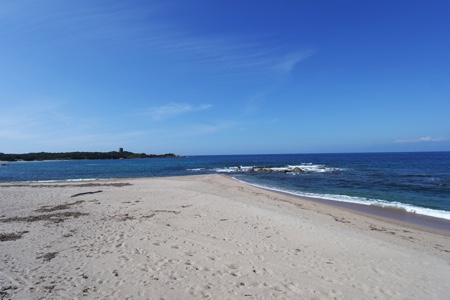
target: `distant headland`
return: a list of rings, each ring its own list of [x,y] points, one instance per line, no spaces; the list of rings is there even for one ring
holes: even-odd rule
[[[127,151],[123,151],[123,148],[120,148],[119,151],[103,152],[57,152],[59,153],[42,152],[19,154],[10,154],[0,153],[0,161],[6,161],[10,162],[19,161],[33,161],[56,160],[86,160],[109,159],[130,159],[153,158],[178,158],[183,157],[172,153],[160,154],[155,154],[135,153]]]

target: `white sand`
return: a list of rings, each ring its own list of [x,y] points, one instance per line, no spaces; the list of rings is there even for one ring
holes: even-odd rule
[[[300,299],[450,299],[450,238],[444,235],[387,223],[341,209],[251,187],[224,176],[208,175],[202,176],[104,181],[64,183],[18,184],[0,184],[0,235],[0,299]],[[60,215],[67,212],[87,214],[78,216]],[[13,218],[41,216],[39,220]],[[55,206],[65,203],[73,204],[59,209]],[[86,192],[98,192],[72,197],[72,195]],[[50,211],[35,212],[44,206]],[[130,183],[125,186],[113,186],[119,183]],[[18,233],[15,239],[12,233]]]

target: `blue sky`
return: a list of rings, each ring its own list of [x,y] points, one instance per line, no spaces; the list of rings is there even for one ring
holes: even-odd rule
[[[217,154],[350,152],[407,151],[450,151],[450,1],[363,1],[359,0],[237,1],[194,0],[190,1],[51,1],[31,1],[16,0],[0,2],[0,153],[87,151],[111,151],[120,148],[138,153]]]

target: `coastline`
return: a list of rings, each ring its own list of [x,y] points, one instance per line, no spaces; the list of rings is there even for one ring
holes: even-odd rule
[[[348,210],[354,213],[359,213],[391,223],[396,223],[400,222],[404,226],[412,226],[423,231],[436,231],[441,232],[441,234],[450,236],[450,220],[443,218],[435,217],[407,211],[400,208],[369,204],[365,204],[334,200],[308,196],[302,196],[280,190],[274,189],[252,184],[230,176],[230,178],[247,185],[273,192],[282,194],[301,199],[337,207]]]
[[[389,223],[398,224],[402,226],[414,228],[422,231],[438,233],[450,237],[450,220],[405,211],[405,210],[395,208],[372,205],[366,205],[362,204],[329,200],[317,198],[311,198],[301,197],[305,200],[315,201],[321,203],[334,206],[356,213],[363,215]]]
[[[450,292],[446,282],[450,275],[450,240],[448,235],[424,227],[389,221],[339,207],[258,188],[223,175],[194,175],[190,176],[142,178],[68,182],[0,184],[2,211],[0,217],[2,239],[0,249],[3,255],[0,271],[1,296],[12,299],[49,298],[74,298],[81,297],[146,299],[163,297],[167,299],[218,298],[249,299],[276,298],[387,298],[396,299],[445,298]]]
[[[361,214],[366,216],[384,221],[389,223],[400,224],[404,226],[411,226],[420,230],[430,232],[439,232],[444,235],[450,236],[450,220],[442,218],[434,217],[406,211],[402,209],[386,206],[370,205],[341,201],[313,197],[301,196],[279,190],[276,190],[259,186],[253,185],[230,176],[230,177],[239,182],[265,190],[289,196],[303,200],[334,206],[355,213]]]

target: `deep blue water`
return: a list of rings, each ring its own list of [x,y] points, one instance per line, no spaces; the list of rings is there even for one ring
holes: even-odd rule
[[[427,215],[450,219],[450,152],[419,153],[372,153],[350,154],[304,154],[256,155],[197,156],[175,159],[98,160],[67,161],[23,162],[10,163],[6,166],[0,167],[0,182],[66,180],[117,178],[190,175],[197,174],[226,173],[238,179],[252,184],[299,195],[317,197],[333,200],[385,206],[392,206]],[[267,172],[257,171],[263,166]]]

